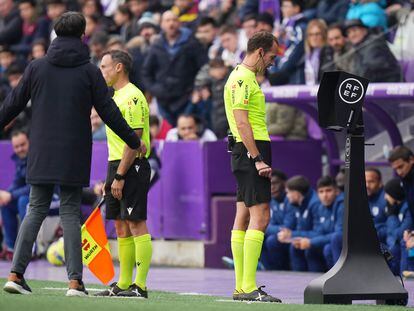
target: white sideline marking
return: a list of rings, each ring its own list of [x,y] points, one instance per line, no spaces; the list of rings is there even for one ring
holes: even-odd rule
[[[59,290],[66,291],[69,289],[67,288],[63,288],[49,287],[45,287],[41,289],[48,290]],[[86,288],[87,291],[101,291],[105,289],[91,288]]]
[[[181,293],[178,293],[178,295],[189,296],[213,296],[210,294],[203,293],[191,292],[185,292]]]

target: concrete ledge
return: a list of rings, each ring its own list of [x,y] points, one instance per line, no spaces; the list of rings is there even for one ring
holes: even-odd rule
[[[205,260],[204,243],[201,241],[175,241],[157,240],[153,240],[153,248],[152,265],[157,266],[189,267],[197,268],[201,268],[205,266]],[[118,261],[118,255],[117,240],[109,240],[110,247],[113,260]]]

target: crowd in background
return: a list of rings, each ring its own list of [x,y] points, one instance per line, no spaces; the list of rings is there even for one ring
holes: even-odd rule
[[[245,54],[248,39],[257,31],[268,31],[274,33],[280,42],[279,54],[273,66],[263,75],[257,78],[262,86],[297,84],[315,85],[319,82],[324,71],[343,70],[366,77],[372,82],[398,82],[412,79],[408,68],[414,58],[409,42],[414,24],[411,0],[309,0],[125,0],[22,0],[18,1],[0,0],[0,102],[15,88],[23,74],[25,66],[32,60],[44,56],[50,43],[56,36],[53,30],[53,22],[66,10],[77,10],[85,15],[87,24],[83,40],[90,48],[91,62],[99,66],[101,56],[106,50],[117,49],[126,50],[132,55],[134,63],[131,79],[145,94],[151,104],[154,139],[200,139],[208,128],[207,140],[224,138],[228,132],[222,95],[225,82],[232,68],[240,63]],[[310,124],[304,115],[292,107],[277,104],[268,106],[268,125],[271,136],[287,139],[305,139],[314,135],[308,131]],[[8,125],[1,138],[9,140],[12,129],[30,126],[30,102],[27,109]],[[95,140],[105,139],[102,122],[94,111],[91,117]],[[189,127],[178,122],[180,115],[187,116],[181,120],[191,121],[196,129],[187,137],[181,129]],[[167,137],[168,130],[176,127],[176,131]]]

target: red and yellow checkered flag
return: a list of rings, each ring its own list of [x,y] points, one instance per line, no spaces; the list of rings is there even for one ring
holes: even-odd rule
[[[102,199],[98,205],[93,211],[81,228],[82,238],[82,252],[83,262],[98,279],[104,284],[108,284],[113,278],[115,274],[113,262],[111,256],[108,240],[106,235],[104,223],[100,209],[105,199]]]

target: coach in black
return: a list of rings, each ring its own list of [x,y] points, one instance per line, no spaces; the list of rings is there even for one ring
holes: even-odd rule
[[[31,186],[29,209],[18,234],[11,272],[3,290],[14,293],[30,294],[31,290],[25,281],[23,275],[31,258],[32,247],[40,227],[48,212],[55,184],[60,186],[61,205],[60,214],[64,233],[65,255],[69,284],[68,296],[81,296],[87,294],[82,281],[82,264],[80,222],[80,204],[82,187],[89,186],[92,141],[90,115],[93,105],[104,122],[133,149],[145,148],[138,137],[125,121],[110,95],[100,70],[89,62],[89,50],[81,41],[80,37],[84,34],[86,22],[81,13],[67,12],[58,19],[54,27],[57,37],[52,43],[45,57],[34,61],[29,64],[17,88],[9,95],[0,109],[0,130],[24,109],[27,103],[31,98],[33,110],[30,137],[31,143],[28,156],[27,181]]]

